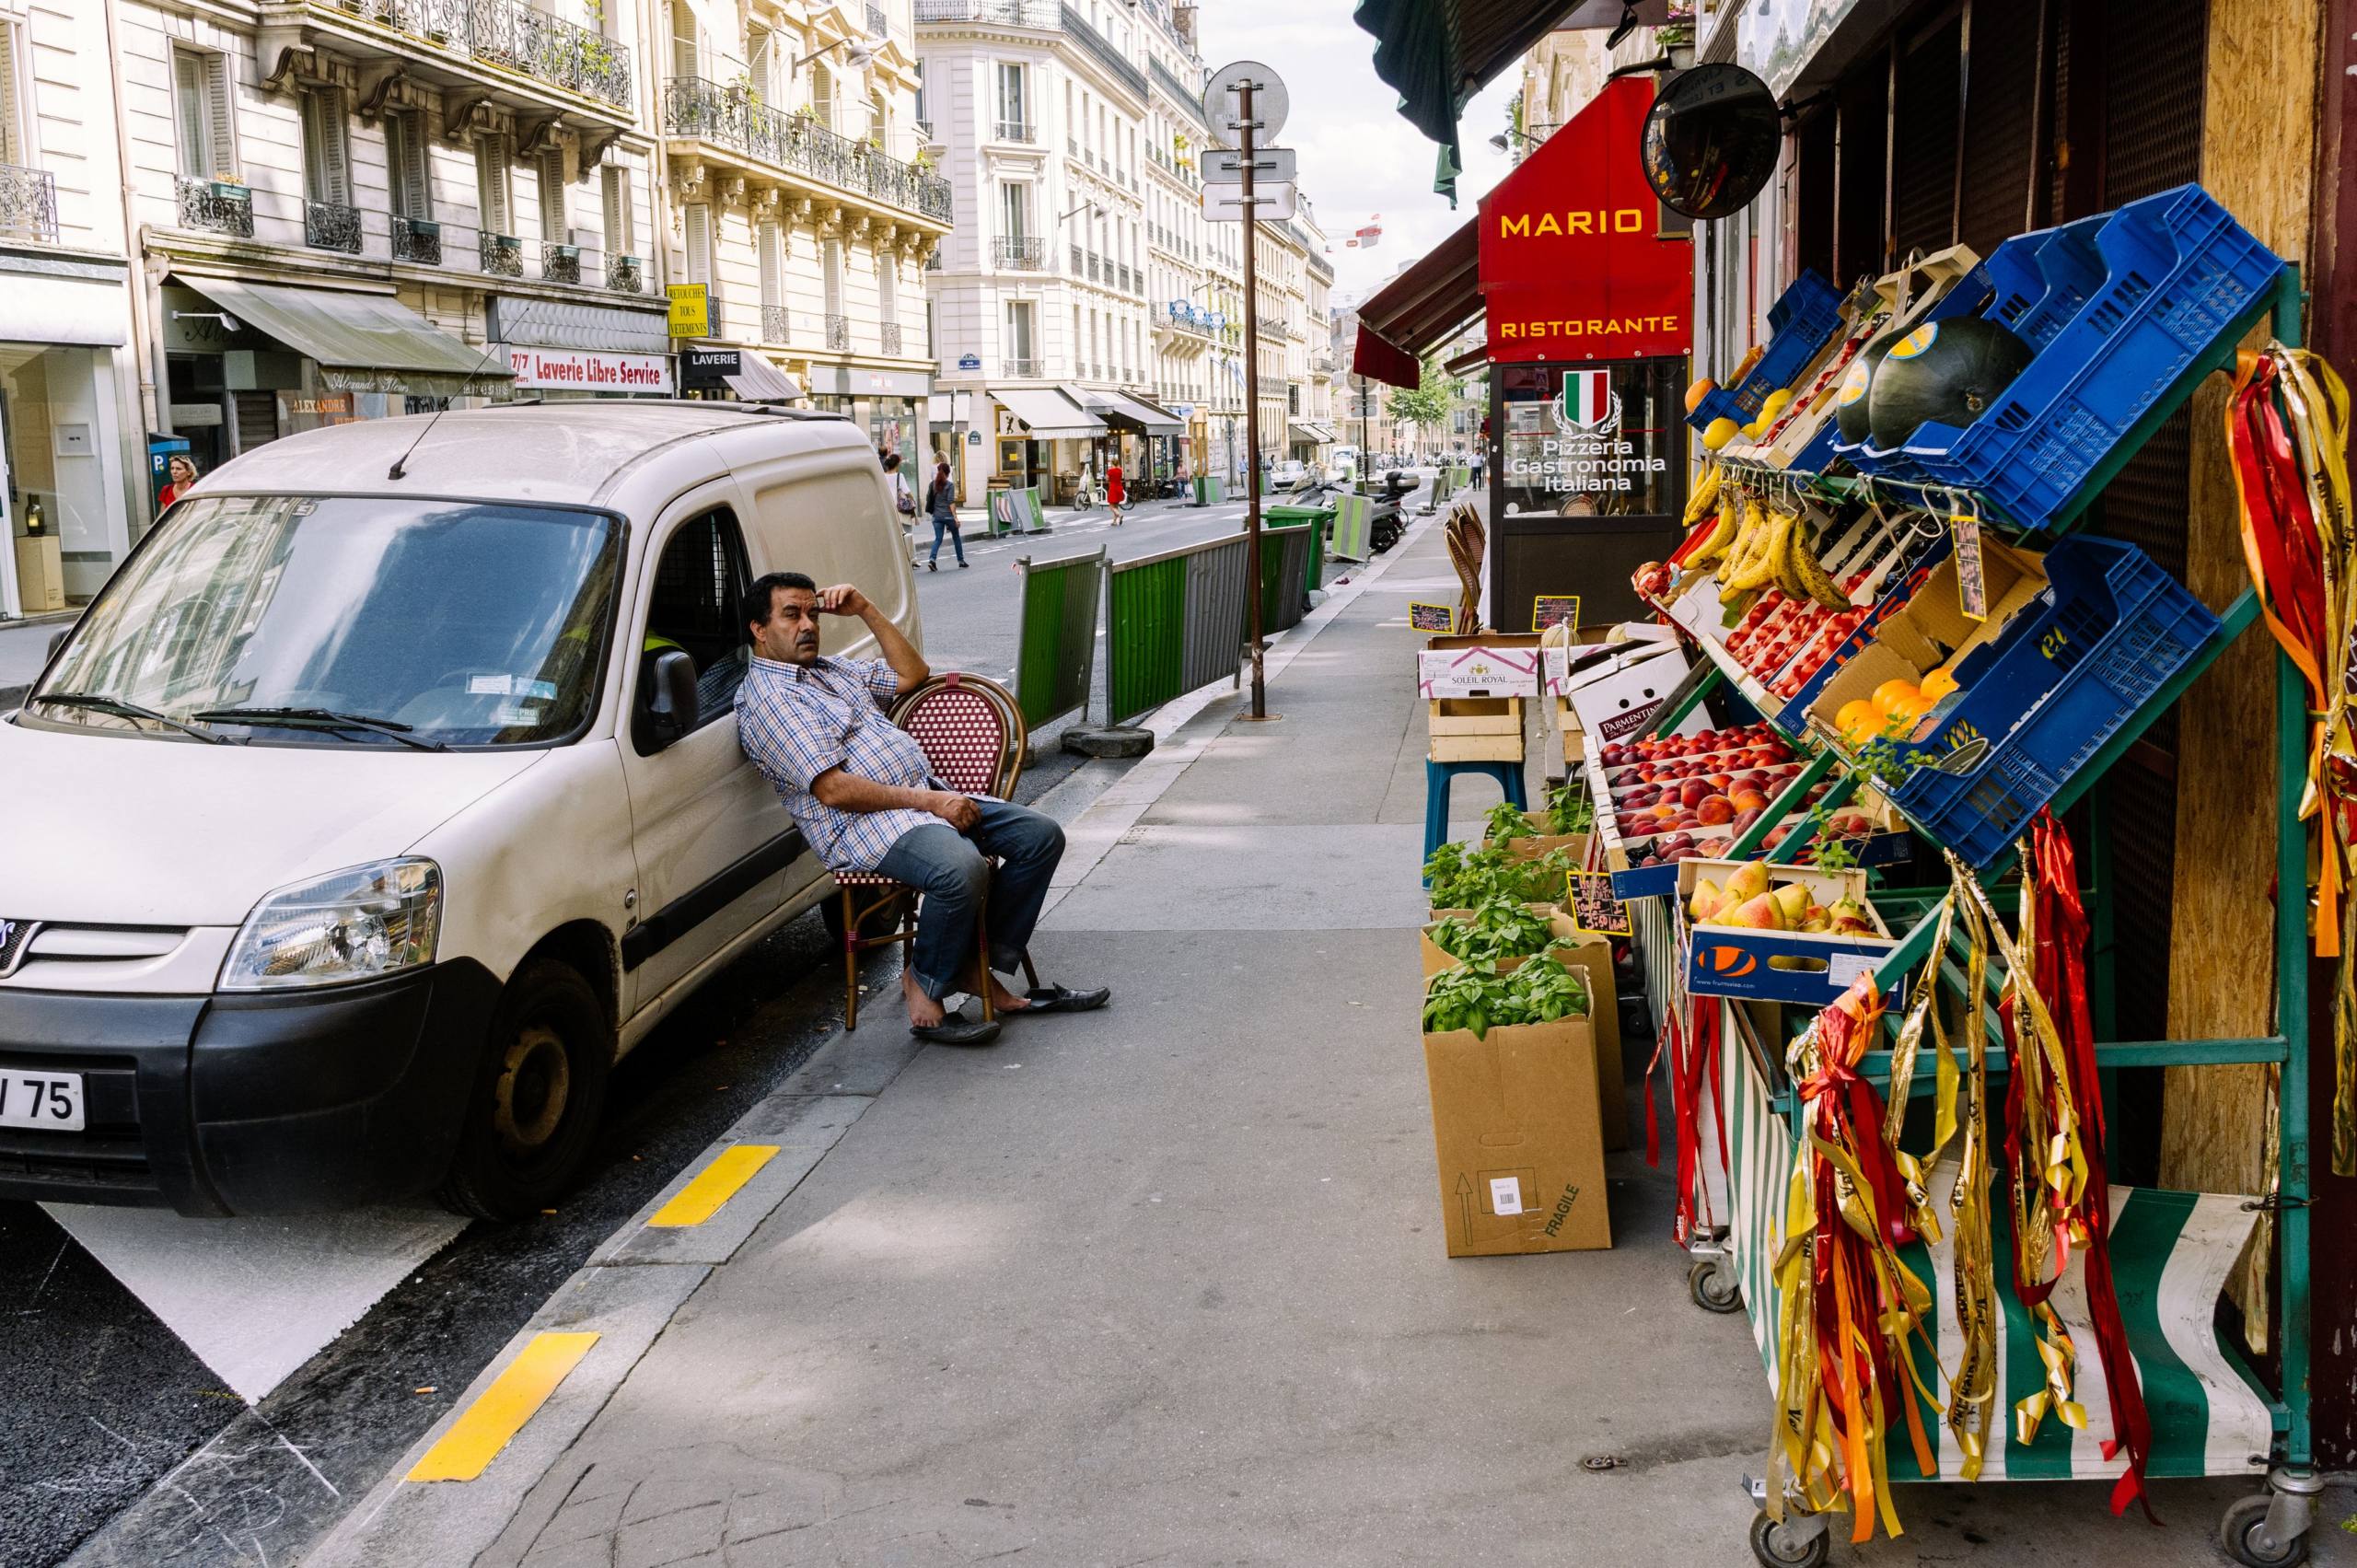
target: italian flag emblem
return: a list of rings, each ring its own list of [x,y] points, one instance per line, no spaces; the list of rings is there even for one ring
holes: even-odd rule
[[[1605,424],[1612,412],[1608,371],[1599,369],[1570,372],[1565,375],[1558,401],[1559,421],[1567,427],[1590,428]]]

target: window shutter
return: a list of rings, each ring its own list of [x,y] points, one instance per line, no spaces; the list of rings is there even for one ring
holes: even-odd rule
[[[20,131],[16,77],[18,58],[16,23],[0,18],[0,163],[21,167],[32,161],[26,154]]]
[[[564,153],[561,145],[543,149],[539,160],[539,192],[543,242],[552,244],[570,243],[564,176]]]
[[[479,226],[482,232],[512,237],[508,160],[504,135],[493,134],[478,136],[475,143],[478,172]]]
[[[305,89],[298,96],[298,120],[300,128],[306,195],[314,203],[328,202],[322,138],[321,92],[318,89]]]
[[[687,282],[708,284],[711,280],[711,256],[710,209],[707,203],[689,203],[683,209],[683,233],[686,256]]]
[[[176,134],[179,174],[197,178],[210,178],[211,171],[206,149],[207,120],[204,106],[203,65],[200,58],[185,51],[175,51],[173,57]]]
[[[888,249],[877,252],[880,314],[882,320],[886,325],[897,325],[899,320],[898,259],[894,252]]]
[[[749,27],[748,64],[749,80],[756,94],[766,103],[772,97],[772,57],[773,35],[769,29],[756,24]]]
[[[824,257],[824,308],[829,317],[843,314],[842,250],[840,240],[829,239],[826,243]]]
[[[234,176],[238,173],[234,130],[232,85],[229,58],[223,52],[204,55],[205,103],[208,121],[208,156],[215,168],[201,172],[206,176],[220,172]]]
[[[608,165],[602,168],[602,190],[604,211],[604,242],[609,255],[633,253],[631,229],[631,197],[628,168],[622,166]]]
[[[421,221],[431,221],[433,209],[426,134],[418,110],[403,111],[387,121],[398,138],[398,178],[402,216]]]
[[[764,310],[777,308],[783,304],[780,246],[781,234],[779,224],[766,220],[761,225],[758,243],[761,300]]]

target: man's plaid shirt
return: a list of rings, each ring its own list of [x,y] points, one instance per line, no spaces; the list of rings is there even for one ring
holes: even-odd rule
[[[775,789],[807,840],[832,871],[874,871],[895,842],[910,830],[941,820],[932,814],[906,808],[860,814],[825,806],[808,792],[817,776],[839,765],[850,773],[879,784],[914,789],[940,789],[915,738],[889,722],[879,705],[898,693],[899,679],[887,661],[819,657],[805,668],[754,656],[737,699],[740,745]]]

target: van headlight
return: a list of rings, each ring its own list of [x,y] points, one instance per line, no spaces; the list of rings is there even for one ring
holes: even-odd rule
[[[278,889],[264,897],[240,929],[218,981],[222,991],[262,991],[331,985],[372,979],[433,962],[436,949],[441,889],[439,867],[430,860],[411,858],[383,861],[336,872],[309,882]]]

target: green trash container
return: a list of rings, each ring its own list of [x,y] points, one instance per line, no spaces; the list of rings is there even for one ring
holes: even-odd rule
[[[1333,506],[1317,507],[1285,504],[1263,507],[1263,523],[1270,528],[1309,525],[1313,529],[1311,544],[1312,554],[1306,573],[1306,587],[1314,588],[1322,587],[1326,540],[1335,515]]]

